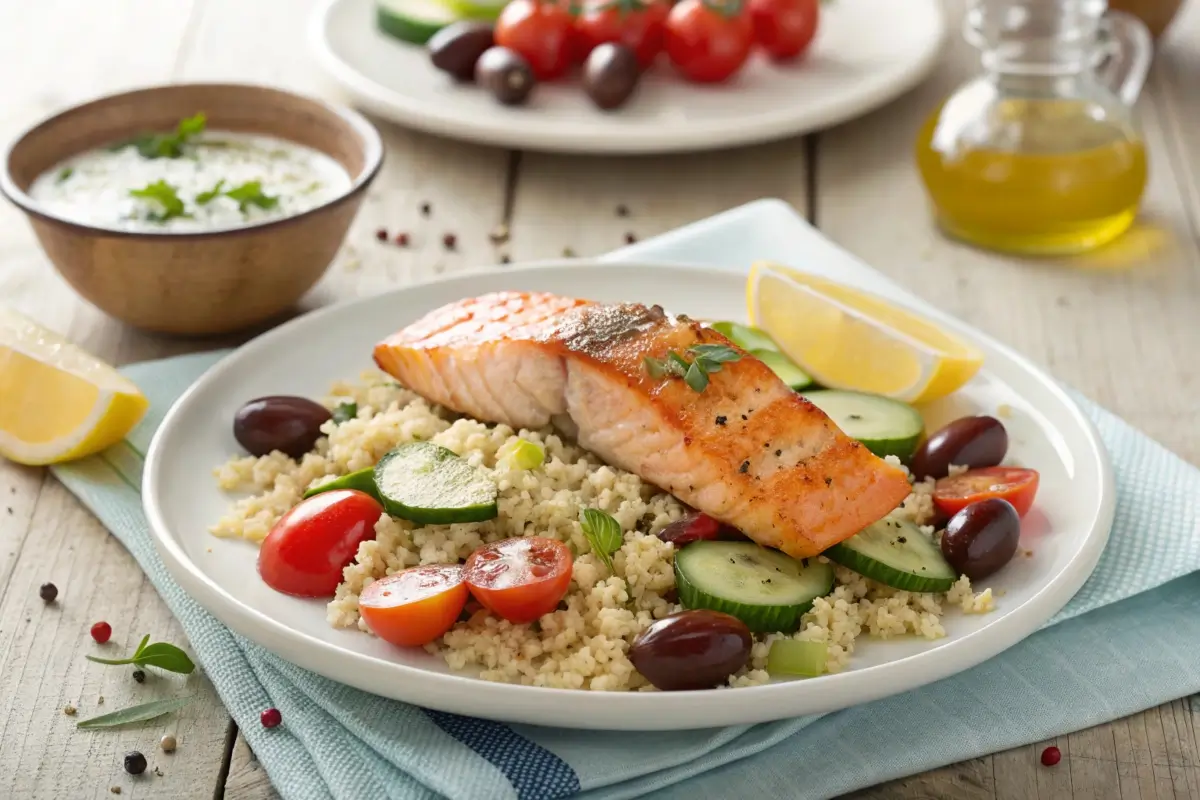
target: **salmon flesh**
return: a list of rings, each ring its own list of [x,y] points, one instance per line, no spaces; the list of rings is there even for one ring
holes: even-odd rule
[[[800,558],[814,556],[895,510],[911,490],[905,473],[844,434],[822,411],[789,388],[767,366],[717,332],[692,320],[639,304],[606,304],[542,293],[500,292],[456,302],[438,309],[376,345],[373,356],[379,367],[431,402],[485,422],[502,423],[517,429],[538,429],[565,419],[579,444],[608,463],[634,473],[696,509],[738,529],[758,543]],[[707,385],[699,392],[686,381],[647,366],[647,358],[664,362],[672,351],[690,362],[689,349],[701,344],[724,345],[741,357],[710,372]]]

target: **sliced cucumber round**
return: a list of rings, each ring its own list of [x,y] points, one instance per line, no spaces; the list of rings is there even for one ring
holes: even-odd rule
[[[823,553],[829,559],[870,579],[897,589],[921,593],[949,591],[959,577],[943,556],[937,544],[914,524],[905,520],[886,518],[873,524],[854,536],[834,546]]]
[[[422,524],[446,524],[489,520],[497,516],[497,487],[493,480],[448,449],[429,442],[411,442],[400,445],[385,455],[374,467],[374,481],[385,509],[390,515]]]
[[[834,578],[831,566],[815,559],[798,561],[780,552],[742,541],[700,540],[687,545],[676,554],[674,564],[677,589],[681,604],[690,609],[708,609],[727,613],[741,620],[754,632],[792,632],[798,628],[801,616],[811,607],[813,600],[830,593]]]
[[[385,33],[406,42],[423,45],[438,31],[461,18],[454,10],[434,0],[376,0],[376,20],[378,28]]]
[[[738,346],[747,351],[764,350],[778,352],[780,348],[767,333],[757,328],[730,321],[720,321],[712,323],[711,327]]]
[[[847,435],[857,440],[879,457],[893,455],[907,463],[914,453],[924,432],[924,422],[919,412],[908,404],[878,395],[843,390],[818,390],[804,393],[804,397],[823,411]]]
[[[364,492],[374,497],[378,500],[379,496],[374,477],[374,467],[364,469],[344,475],[333,480],[308,489],[303,495],[304,500],[320,493],[336,490],[355,490]]]
[[[814,382],[811,376],[809,375],[782,353],[769,350],[752,350],[752,354],[766,365],[785,383],[794,390],[801,390],[812,386]]]

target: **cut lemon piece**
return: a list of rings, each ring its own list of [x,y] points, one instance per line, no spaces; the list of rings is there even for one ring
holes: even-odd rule
[[[61,336],[43,328],[12,311],[0,307],[0,455],[22,464],[41,465],[60,462],[92,454],[120,441],[144,415],[149,403],[135,385],[107,364],[86,353]]]
[[[753,264],[747,284],[747,302],[750,323],[768,333],[786,354],[824,387],[873,393],[912,403],[926,402],[948,395],[965,385],[984,363],[982,353],[923,317],[856,289],[770,263]]]

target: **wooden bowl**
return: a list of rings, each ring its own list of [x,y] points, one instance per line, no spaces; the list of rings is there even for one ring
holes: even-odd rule
[[[144,330],[179,335],[211,335],[241,330],[270,320],[293,306],[323,275],[341,245],[369,187],[382,165],[383,147],[377,131],[365,118],[353,111],[277,89],[245,84],[181,84],[147,88],[99,98],[55,115],[22,134],[9,148],[0,177],[0,191],[25,212],[41,245],[54,266],[80,295],[113,317]],[[68,157],[148,131],[167,131],[199,110],[207,114],[208,128],[274,136],[319,150],[338,162],[352,178],[348,189],[330,201],[302,213],[236,228],[207,232],[136,232],[73,222],[48,212],[26,192],[37,176]]]

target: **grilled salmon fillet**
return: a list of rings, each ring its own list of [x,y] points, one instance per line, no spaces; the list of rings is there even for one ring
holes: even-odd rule
[[[822,411],[787,387],[767,366],[713,330],[683,316],[672,316],[658,306],[606,304],[542,293],[500,292],[456,302],[438,309],[376,345],[373,355],[378,366],[427,400],[483,421],[536,430],[566,414],[579,444],[612,465],[633,472],[695,508],[739,530],[758,543],[798,558],[810,557],[851,536],[896,508],[911,490],[905,474],[841,432]],[[708,385],[699,393],[681,378],[651,376],[644,359],[666,359],[670,350],[690,360],[688,349],[699,344],[725,344],[742,356],[710,374]]]

